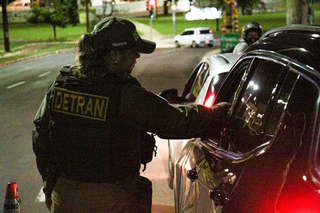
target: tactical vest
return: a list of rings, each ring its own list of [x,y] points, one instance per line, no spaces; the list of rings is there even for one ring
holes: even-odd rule
[[[141,142],[142,132],[122,123],[118,120],[122,85],[128,83],[115,76],[111,75],[103,79],[97,80],[83,80],[69,74],[66,66],[57,79],[51,93],[50,100],[51,126],[50,124],[51,133],[50,138],[52,141],[54,153],[54,157],[65,177],[76,181],[87,182],[111,182],[123,179],[130,176],[139,174],[141,159]]]

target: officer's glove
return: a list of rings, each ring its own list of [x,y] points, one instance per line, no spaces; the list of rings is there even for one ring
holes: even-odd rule
[[[213,113],[213,117],[212,118],[211,123],[209,126],[209,128],[202,133],[202,137],[207,138],[219,138],[221,133],[221,132],[225,126],[228,116],[228,112],[231,104],[230,104],[226,102],[221,102],[219,103],[214,105],[211,109]]]
[[[229,112],[230,106],[231,104],[227,102],[221,102],[216,104],[211,108],[214,113],[214,121],[212,122],[218,122],[220,124],[225,124],[227,120],[228,110]]]

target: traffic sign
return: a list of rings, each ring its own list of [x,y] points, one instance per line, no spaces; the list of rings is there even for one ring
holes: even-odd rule
[[[239,35],[237,34],[232,33],[228,33],[226,34],[221,34],[220,40],[221,44],[221,52],[228,52],[234,48],[239,41]]]

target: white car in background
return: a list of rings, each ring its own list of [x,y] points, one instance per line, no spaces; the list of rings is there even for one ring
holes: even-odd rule
[[[159,95],[167,99],[170,103],[177,104],[194,103],[204,105],[208,107],[213,106],[216,93],[217,93],[224,79],[229,71],[241,54],[231,53],[227,53],[223,54],[214,54],[204,56],[195,68],[191,74],[180,97],[178,97],[178,93],[177,89],[170,89],[163,92]],[[173,188],[174,170],[174,163],[177,159],[180,153],[184,146],[190,139],[183,140],[179,139],[169,139],[168,142],[168,172],[169,170],[168,184],[170,188]]]
[[[177,48],[183,45],[191,46],[191,47],[195,48],[201,45],[201,46],[205,46],[212,47],[214,44],[214,36],[211,29],[206,27],[199,27],[197,28],[187,28],[180,34],[175,36],[174,39],[175,45]]]

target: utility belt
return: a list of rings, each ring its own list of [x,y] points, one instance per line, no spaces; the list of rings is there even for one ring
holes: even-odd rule
[[[63,179],[64,182],[68,183],[68,185],[78,187],[76,186],[81,186],[85,187],[87,186],[89,187],[95,185],[107,183],[105,184],[114,184],[118,182],[119,181],[103,182],[84,182],[76,180],[73,180],[64,176],[62,173],[58,178],[59,179]]]

